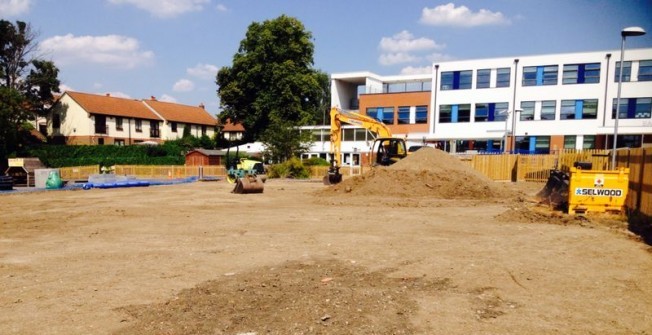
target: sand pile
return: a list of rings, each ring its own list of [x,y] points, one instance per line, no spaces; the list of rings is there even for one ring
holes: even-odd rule
[[[378,167],[365,174],[346,179],[340,184],[328,188],[323,192],[328,193],[363,195],[387,195],[411,197],[429,197],[449,199],[503,199],[513,197],[516,193],[495,182],[463,163],[457,158],[437,149],[426,147],[417,151],[400,161],[389,167]]]

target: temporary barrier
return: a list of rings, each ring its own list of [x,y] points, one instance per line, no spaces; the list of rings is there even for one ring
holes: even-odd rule
[[[609,211],[620,212],[623,210],[629,186],[629,168],[621,168],[618,170],[584,170],[572,166],[570,178],[569,193],[568,213],[572,214],[590,212],[604,212]]]

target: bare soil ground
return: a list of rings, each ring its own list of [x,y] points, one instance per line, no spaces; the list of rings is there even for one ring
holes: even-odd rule
[[[138,188],[0,194],[0,334],[524,334],[652,334],[652,249],[626,230],[627,224],[618,217],[603,215],[573,217],[536,204],[532,196],[542,185],[493,183],[433,152],[425,152],[363,177],[349,178],[333,188],[314,181],[268,180],[263,194],[240,195],[229,193],[232,186],[223,181]]]

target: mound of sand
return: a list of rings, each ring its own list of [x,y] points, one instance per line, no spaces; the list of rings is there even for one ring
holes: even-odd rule
[[[378,167],[365,174],[346,179],[341,183],[326,189],[325,193],[349,194],[358,195],[388,195],[410,197],[429,197],[449,199],[503,199],[515,196],[515,192],[507,189],[502,185],[494,182],[471,167],[464,164],[459,159],[440,150],[428,147],[424,147],[389,167]]]

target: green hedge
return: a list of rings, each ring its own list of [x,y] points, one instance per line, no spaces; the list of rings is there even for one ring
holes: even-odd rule
[[[140,146],[136,145],[130,146],[120,146],[106,145],[92,146],[44,145],[29,149],[30,156],[39,158],[43,164],[49,167],[54,168],[73,166],[77,166],[98,165],[102,166],[125,165],[183,165],[185,161],[184,148],[175,143],[166,143],[159,146]]]

